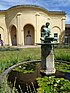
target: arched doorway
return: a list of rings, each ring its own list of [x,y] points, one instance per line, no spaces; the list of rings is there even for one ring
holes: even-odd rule
[[[17,38],[16,31],[16,27],[13,25],[11,28],[11,33],[10,31],[11,39],[12,46],[16,46],[17,44]]]
[[[35,38],[34,33],[34,27],[30,24],[28,24],[24,26],[24,45],[34,45],[34,36]]]

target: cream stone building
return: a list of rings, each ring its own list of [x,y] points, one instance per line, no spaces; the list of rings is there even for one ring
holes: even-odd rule
[[[57,42],[63,43],[64,41],[65,24],[65,12],[59,11],[49,11],[45,9],[38,6],[32,5],[20,5],[12,7],[7,10],[0,11],[0,37],[2,41],[3,39],[4,45],[12,46],[14,45],[18,46],[29,45],[36,45],[36,43],[40,43],[41,41],[40,39],[41,35],[41,31],[43,24],[44,26],[46,22],[50,22],[50,26],[49,27],[51,31],[51,36],[57,38]]]

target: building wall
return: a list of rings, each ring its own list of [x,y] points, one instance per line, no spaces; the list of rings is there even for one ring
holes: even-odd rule
[[[1,38],[3,41],[4,42],[6,43],[4,44],[8,44],[8,41],[7,36],[8,38],[7,30],[5,22],[5,13],[0,12],[0,30]]]
[[[9,45],[12,46],[13,37],[14,39],[16,35],[16,42],[17,44],[15,45],[21,45],[21,46],[26,44],[26,36],[28,33],[29,30],[32,37],[32,41],[33,39],[32,43],[34,46],[37,42],[38,43],[42,42],[40,41],[41,33],[41,28],[44,24],[45,25],[46,22],[50,22],[50,26],[49,27],[51,31],[51,36],[54,36],[54,33],[58,33],[58,42],[63,42],[64,38],[63,40],[64,37],[63,36],[65,29],[65,14],[60,12],[61,13],[57,12],[58,13],[54,12],[53,13],[43,9],[39,7],[29,6],[18,6],[14,7],[0,13],[0,33],[5,45]],[[12,29],[15,29],[15,32],[13,32],[14,30]],[[14,36],[11,36],[12,35]]]
[[[65,44],[70,44],[70,24],[66,24],[65,27]]]

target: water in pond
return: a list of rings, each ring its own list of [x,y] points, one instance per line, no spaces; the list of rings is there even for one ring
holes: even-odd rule
[[[23,93],[37,93],[36,89],[38,88],[38,84],[36,80],[36,78],[41,77],[43,74],[40,73],[41,65],[41,63],[28,63],[21,65],[15,68],[10,72],[8,77],[8,81],[11,82],[13,88],[14,84],[19,93],[21,93],[21,89]],[[55,76],[56,77],[62,78],[61,77],[68,79],[69,81],[70,79],[70,73],[65,73],[58,71],[56,71]]]
[[[66,73],[64,74],[65,78],[66,79],[70,80],[70,73]]]
[[[15,81],[15,85],[16,89],[20,92],[18,93],[22,93],[21,92],[22,89],[23,93],[36,93],[37,91],[35,90],[39,87],[38,86],[36,79],[37,78],[41,76],[40,71],[40,66],[41,68],[40,63],[27,63],[29,64],[24,64],[20,66],[15,68],[10,72],[8,77],[8,81],[11,82],[13,88],[14,84]],[[21,87],[21,91],[20,89]]]

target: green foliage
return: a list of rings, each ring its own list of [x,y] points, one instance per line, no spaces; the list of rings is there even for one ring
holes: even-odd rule
[[[3,77],[2,81],[0,81],[0,93],[19,93],[15,87],[16,79],[15,77],[14,87],[12,84],[12,83],[7,81],[7,77]],[[20,86],[19,86],[21,93],[23,93]]]
[[[44,76],[46,77],[38,78],[37,79],[37,80],[39,88],[37,89],[37,93],[69,93],[70,91],[70,82],[69,81],[64,79],[65,78],[56,78],[53,76],[48,76],[50,77]]]
[[[18,57],[16,56],[17,57],[13,56],[10,56],[9,59],[5,59],[7,58],[1,60],[0,58],[1,62],[0,63],[0,73],[4,71],[4,70],[17,63],[18,61]]]
[[[1,73],[6,69],[14,64],[18,63],[19,62],[26,61],[35,60],[39,60],[41,59],[41,55],[40,50],[41,52],[40,48],[32,48],[34,49],[28,48],[24,49],[20,49],[6,48],[7,49],[3,48],[1,49],[0,47],[0,73]],[[39,87],[37,90],[39,91],[36,93],[45,93],[43,92],[48,93],[60,93],[58,92],[63,93],[70,93],[70,84],[68,80],[60,79],[61,78],[50,77],[46,77],[38,79]],[[68,49],[63,48],[65,49],[60,48],[62,49],[57,48],[59,49],[55,49],[54,52],[56,61],[57,60],[61,60],[68,61],[70,62],[70,51],[69,47]],[[56,63],[58,64],[55,64],[56,69],[64,72],[70,72],[70,65],[68,64],[60,63]],[[0,93],[10,93],[10,92],[6,92],[7,86],[7,82],[5,79],[3,83],[2,84],[1,86],[0,84]],[[33,65],[31,65],[30,69],[28,65],[26,65],[25,72],[27,73],[26,69],[28,69],[28,71],[33,71]],[[13,91],[17,91],[14,86]],[[59,81],[60,81],[60,83],[56,82]],[[18,69],[18,70],[22,70],[20,69],[22,68]],[[16,93],[18,92],[14,92],[12,93]],[[9,87],[8,90],[9,91]]]
[[[8,47],[10,48],[0,48],[1,52],[0,50],[0,73],[1,73],[6,69],[11,66],[19,62],[25,61],[36,60],[40,60],[41,58],[41,52],[40,48],[30,48],[20,49],[12,48]],[[70,49],[56,49],[54,50],[55,60],[59,60],[70,61]]]
[[[70,64],[59,62],[57,63],[55,63],[55,67],[58,71],[65,72],[70,72]]]
[[[36,59],[40,60],[41,56],[40,58],[40,48],[28,48],[22,49],[16,48],[18,49],[14,48],[9,48],[11,47],[7,48],[2,47],[1,49],[0,47],[0,73],[1,73],[6,69],[15,64],[19,62],[26,61],[35,60]]]
[[[54,45],[54,48],[61,49],[70,49],[70,44],[61,44],[57,45]]]
[[[13,70],[16,71],[26,73],[33,73],[35,71],[36,65],[35,63],[26,63],[24,64],[23,64],[19,66],[14,68]]]
[[[7,47],[1,47],[0,45],[0,50],[1,52],[6,51],[19,51],[21,49],[17,48]]]
[[[2,80],[1,82],[0,80],[0,93],[10,93],[10,88],[7,83],[7,77],[3,77]]]
[[[15,64],[19,62],[33,60],[38,59],[38,61],[41,57],[40,56],[40,48],[34,48],[30,49],[32,48],[20,49],[16,48],[18,49],[7,47],[9,48],[1,47],[0,48],[0,73],[1,73],[6,69]],[[8,92],[9,90],[8,89],[10,88],[7,89],[6,87],[7,85],[7,80],[6,79],[2,80],[5,82],[0,83],[0,93],[6,93],[11,93],[9,92]],[[14,86],[12,91],[14,91],[13,93],[17,93],[19,92],[15,92],[17,91],[15,88]],[[29,68],[27,66],[28,70],[32,72],[34,70],[30,70],[30,69],[33,65]],[[27,72],[26,69],[25,72]],[[6,90],[8,90],[8,91],[6,92]]]
[[[70,59],[70,49],[55,49],[54,53],[55,57],[55,61],[56,60],[68,61],[69,63]]]

